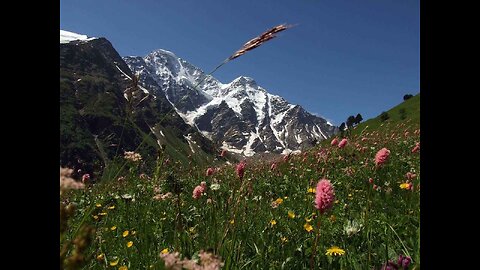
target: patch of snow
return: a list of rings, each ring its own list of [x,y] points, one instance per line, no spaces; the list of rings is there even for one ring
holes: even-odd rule
[[[244,147],[244,155],[247,156],[253,156],[256,152],[252,149],[251,148],[253,144],[254,143],[256,138],[258,138],[258,134],[253,132],[250,132],[250,136],[248,141]]]
[[[326,137],[325,135],[322,131],[320,127],[317,125],[314,126],[317,127],[318,131],[320,132],[324,139],[327,139],[327,135]]]
[[[72,41],[79,40],[84,41],[88,41],[96,39],[96,37],[90,37],[90,39],[87,35],[83,35],[68,31],[62,30],[60,30],[60,43],[63,44],[68,43]]]
[[[243,152],[243,150],[241,149],[237,149],[229,145],[224,141],[223,140],[222,145],[220,148],[226,150],[230,152],[239,153],[237,154],[242,154]]]
[[[301,150],[293,150],[293,151],[290,149],[284,149],[286,150],[282,151],[282,154],[286,155],[291,154],[295,155],[300,154],[301,154]]]
[[[195,153],[195,149],[194,151],[192,144],[196,143],[193,140],[192,142],[191,134],[187,134],[189,135],[187,136],[184,135],[184,137],[187,141],[189,145],[190,149],[193,152],[191,153]]]

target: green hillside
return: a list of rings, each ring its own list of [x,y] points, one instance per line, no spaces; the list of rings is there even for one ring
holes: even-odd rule
[[[410,129],[417,129],[420,125],[420,93],[405,101],[394,107],[386,112],[389,118],[383,122],[380,115],[374,118],[368,120],[356,126],[352,132],[352,134],[358,134],[364,131],[366,132],[376,130],[384,130],[402,123],[406,124]]]

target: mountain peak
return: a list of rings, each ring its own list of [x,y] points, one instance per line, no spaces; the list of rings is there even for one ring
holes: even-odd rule
[[[267,90],[258,85],[253,78],[241,75],[227,84],[223,84],[215,78],[204,73],[201,69],[178,57],[170,51],[159,49],[144,57],[146,67],[130,58],[124,58],[132,71],[139,72],[143,82],[148,81],[152,83],[144,87],[164,92],[167,98],[184,120],[203,134],[228,150],[248,156],[261,152],[269,151],[279,153],[286,149],[295,150],[312,145],[312,142],[321,141],[331,136],[336,132],[336,128],[327,124],[325,119],[306,112],[301,106],[291,104],[279,96],[270,94]]]
[[[238,77],[232,81],[232,83],[234,82],[238,82],[243,84],[247,83],[256,84],[256,82],[253,78],[246,76],[240,76]]]
[[[155,54],[159,55],[157,54],[167,55],[171,57],[177,58],[178,60],[178,58],[173,52],[163,49],[157,49],[151,52],[153,53],[150,54]]]
[[[72,41],[78,40],[83,41],[89,41],[97,38],[95,37],[90,37],[90,38],[86,35],[84,35],[68,31],[64,30],[60,30],[60,42],[61,44],[68,43]]]

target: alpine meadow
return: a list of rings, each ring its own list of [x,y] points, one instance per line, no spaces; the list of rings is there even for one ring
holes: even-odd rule
[[[367,120],[357,111],[339,126],[317,113],[310,113],[306,106],[293,104],[268,86],[243,75],[229,82],[223,82],[215,75],[240,59],[263,54],[304,25],[282,23],[257,31],[257,36],[244,39],[243,44],[229,44],[239,50],[233,50],[207,72],[168,50],[156,49],[143,56],[121,56],[109,39],[60,30],[60,263],[60,269],[176,269],[357,269],[411,269],[420,270],[420,193],[421,181],[420,158],[420,92],[399,96],[396,106],[385,106]]]

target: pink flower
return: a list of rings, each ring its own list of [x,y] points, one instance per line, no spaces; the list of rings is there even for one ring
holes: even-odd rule
[[[344,148],[348,141],[345,137],[344,139],[342,139],[338,145],[339,148]]]
[[[321,179],[317,184],[316,189],[315,204],[315,208],[319,210],[322,215],[324,212],[332,207],[335,199],[335,194],[334,189],[330,181],[326,179]]]
[[[213,175],[214,171],[214,169],[210,167],[209,167],[206,172],[206,176],[210,176]]]
[[[368,180],[370,184],[373,184],[374,182],[373,178],[369,178],[369,180]]]
[[[236,170],[237,176],[241,179],[243,179],[245,167],[245,163],[243,162],[240,163],[236,165]]]
[[[277,167],[277,165],[274,161],[271,166],[271,170],[275,170]]]
[[[335,138],[331,141],[331,146],[334,146],[338,144],[338,140],[339,139]]]
[[[420,149],[420,143],[417,143],[415,147],[413,148],[411,152],[414,153],[418,152]]]
[[[191,196],[195,199],[196,199],[200,198],[205,189],[203,186],[199,185],[198,187],[197,185],[193,191],[193,196]]]
[[[82,183],[87,183],[90,179],[90,175],[88,174],[84,174],[82,177]]]
[[[221,157],[224,157],[225,156],[227,151],[226,150],[222,150],[220,154]]]
[[[283,159],[286,163],[289,159],[290,157],[290,154],[288,154],[284,156]]]
[[[360,140],[363,142],[367,141],[367,139],[368,138],[364,137]]]
[[[375,163],[377,166],[381,165],[387,161],[391,151],[386,148],[382,148],[382,149],[378,151],[375,157]]]

